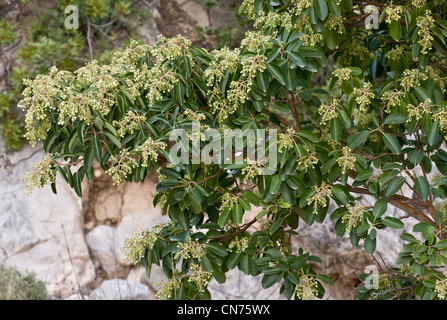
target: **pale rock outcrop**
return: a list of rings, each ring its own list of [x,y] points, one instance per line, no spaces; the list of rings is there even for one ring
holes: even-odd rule
[[[64,181],[59,176],[56,184],[57,194],[53,194],[50,187],[36,190],[28,197],[26,183],[20,180],[31,167],[31,163],[36,163],[42,159],[44,153],[40,145],[34,149],[26,145],[21,151],[4,155],[0,160],[0,263],[9,266],[16,266],[21,272],[34,272],[38,278],[46,282],[49,293],[55,296],[67,296],[91,283],[96,275],[96,271],[91,261],[83,233],[81,211],[81,201]],[[2,141],[0,146],[3,151]]]
[[[86,237],[86,241],[91,253],[93,258],[99,263],[101,268],[106,272],[108,278],[111,278],[121,276],[123,273],[123,269],[121,264],[119,263],[115,254],[114,246],[115,236],[115,228],[105,225],[97,226],[87,233]]]
[[[125,280],[121,279],[112,279],[103,281],[100,286],[91,292],[89,296],[89,300],[148,300],[152,292],[148,287],[138,282]]]

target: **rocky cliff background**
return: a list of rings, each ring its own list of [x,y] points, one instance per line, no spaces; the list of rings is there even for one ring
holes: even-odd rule
[[[117,187],[112,186],[111,179],[100,170],[96,170],[93,181],[83,183],[83,197],[79,198],[61,178],[56,183],[57,195],[49,188],[34,191],[31,196],[27,196],[25,183],[19,179],[30,169],[32,163],[37,163],[44,155],[41,144],[33,148],[26,144],[19,150],[7,152],[4,139],[0,139],[0,265],[14,267],[24,273],[31,272],[44,282],[51,299],[155,299],[156,285],[164,280],[163,271],[154,268],[149,280],[143,267],[131,265],[124,258],[120,249],[125,238],[131,235],[132,229],[146,228],[167,218],[151,203],[158,181],[156,171],[143,183],[124,183]],[[302,222],[293,243],[295,248],[302,247],[307,251],[322,258],[323,263],[317,265],[317,270],[331,276],[336,285],[327,288],[325,299],[353,299],[356,287],[360,284],[358,277],[368,265],[373,265],[375,260],[384,265],[393,263],[402,246],[399,236],[402,231],[386,230],[379,234],[377,252],[374,258],[365,254],[361,247],[353,249],[348,238],[336,238],[332,222],[328,219],[324,224],[307,227]],[[232,23],[227,7],[241,2],[236,0],[221,1],[220,7],[207,7],[201,1],[185,0],[142,0],[142,7],[149,12],[151,18],[135,26],[136,34],[147,43],[155,43],[158,34],[174,36],[180,33],[192,40],[194,44],[211,47],[217,42],[225,41],[224,34],[218,32]],[[279,285],[265,290],[261,289],[260,277],[250,277],[237,270],[231,270],[226,283],[220,285],[212,281],[209,286],[213,299],[284,299],[279,293]],[[5,0],[0,7],[0,18],[7,18],[14,23],[20,42],[8,47],[0,47],[0,92],[5,90],[21,41],[26,42],[26,37],[19,27],[21,19],[25,19],[33,7],[21,6],[18,1]],[[53,6],[55,1],[35,1],[33,5]]]

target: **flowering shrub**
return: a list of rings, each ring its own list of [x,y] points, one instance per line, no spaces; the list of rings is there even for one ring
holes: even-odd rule
[[[127,257],[135,263],[141,262],[149,275],[153,264],[160,265],[169,279],[159,290],[158,298],[209,299],[207,285],[212,277],[221,283],[226,281],[226,271],[237,268],[248,275],[261,275],[264,289],[281,282],[281,292],[289,299],[323,298],[325,285],[333,282],[329,276],[315,272],[312,265],[322,259],[304,251],[292,252],[290,244],[300,222],[310,226],[329,218],[335,221],[336,235],[349,237],[354,248],[361,244],[369,255],[375,252],[378,232],[386,228],[402,229],[409,218],[417,219],[412,233],[402,233],[401,238],[405,243],[395,267],[381,270],[379,279],[371,287],[367,274],[360,276],[365,282],[358,290],[358,299],[445,299],[447,254],[447,193],[447,152],[444,144],[447,134],[447,103],[445,96],[447,39],[446,4],[440,1],[394,1],[392,5],[384,2],[341,0],[244,0],[239,11],[254,23],[237,49],[207,50],[197,47],[181,36],[169,39],[162,36],[154,47],[134,42],[125,50],[116,52],[110,64],[101,66],[94,61],[73,73],[52,68],[49,73],[25,82],[24,98],[18,105],[26,111],[26,135],[32,144],[42,139],[47,155],[26,177],[31,189],[54,183],[57,171],[81,197],[81,181],[93,178],[93,161],[98,162],[117,184],[126,181],[141,182],[154,167],[160,172],[160,180],[154,202],[169,215],[170,222],[148,230],[139,231],[127,240],[123,249]],[[264,155],[276,156],[274,166],[268,168],[262,157],[253,158],[261,149],[251,147],[262,139]],[[191,151],[183,161],[175,161],[179,144]],[[221,153],[221,147],[229,145],[244,151],[232,154]],[[218,148],[212,158],[205,151],[211,139]],[[392,216],[389,210],[393,205],[406,213],[399,217]],[[375,199],[373,207],[362,203],[363,197]],[[247,136],[240,139],[231,135],[238,130]],[[337,208],[328,214],[330,200]],[[205,157],[196,157],[196,150],[203,150]],[[255,207],[260,209],[257,215],[248,214]],[[264,129],[268,131],[268,137],[258,134]],[[186,135],[171,135],[182,129]],[[367,22],[377,19],[377,26]],[[377,10],[366,10],[373,5]]]

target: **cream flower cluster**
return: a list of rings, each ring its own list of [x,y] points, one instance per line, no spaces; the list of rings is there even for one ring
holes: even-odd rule
[[[419,39],[418,42],[421,47],[421,53],[426,55],[431,48],[432,48],[434,39],[431,33],[433,28],[435,27],[435,21],[430,11],[431,10],[427,10],[424,16],[417,17],[416,24],[419,29],[418,32]]]
[[[424,71],[417,69],[408,69],[403,72],[401,80],[401,85],[404,90],[407,91],[420,85],[423,81],[427,80],[427,75]]]
[[[199,292],[204,292],[207,286],[211,279],[212,273],[207,271],[203,270],[203,267],[197,264],[192,263],[189,268],[189,272],[190,270],[191,274],[189,277],[188,281],[196,284],[197,287]]]
[[[350,147],[346,146],[345,145],[342,149],[342,154],[341,156],[337,158],[337,162],[341,169],[342,174],[346,174],[349,170],[353,169],[356,161],[356,157],[354,156]]]
[[[305,275],[300,276],[300,282],[297,286],[296,291],[296,295],[297,299],[302,300],[312,300],[317,299],[317,295],[318,293],[317,289],[318,285],[318,281],[314,277]]]
[[[265,55],[260,53],[270,46],[271,36],[265,36],[260,33],[249,31],[244,39],[241,43],[241,47],[245,47],[252,52],[257,52],[257,55],[242,58],[239,52],[235,51],[231,51],[226,48],[213,52],[214,56],[204,74],[209,88],[208,93],[208,98],[213,111],[219,123],[221,123],[237,110],[239,106],[249,99],[249,94],[258,71],[263,73],[267,66]],[[221,87],[221,82],[227,73],[232,74],[238,69],[239,65],[243,66],[238,80],[232,80],[229,86],[229,89],[225,95]]]
[[[128,132],[132,134],[136,130],[138,130],[139,126],[139,124],[143,123],[147,120],[146,119],[144,115],[137,114],[133,111],[129,110],[127,114],[120,120],[118,121],[114,120],[113,125],[118,128],[117,132],[118,132],[119,137],[123,138],[126,134]]]
[[[337,118],[338,115],[338,111],[340,107],[340,101],[337,99],[333,99],[331,103],[329,104],[321,104],[318,110],[318,113],[322,116],[320,120],[320,124],[324,126],[332,120],[332,119]]]
[[[352,76],[351,73],[352,73],[351,69],[346,67],[347,68],[338,68],[331,73],[341,81],[348,81],[351,77]]]
[[[238,203],[239,199],[239,197],[228,192],[227,192],[223,194],[222,198],[222,202],[220,207],[219,208],[220,211],[222,211],[228,208],[231,210],[236,203]]]
[[[182,242],[178,242],[177,246],[178,246],[180,250],[176,252],[175,256],[174,257],[176,260],[180,258],[187,259],[191,258],[199,259],[206,253],[205,249],[206,245],[205,244],[201,244],[197,241],[190,238],[189,237],[186,243]]]
[[[125,258],[131,262],[135,265],[140,261],[144,254],[147,248],[152,249],[154,245],[157,238],[156,234],[149,229],[148,228],[140,230],[132,229],[132,235],[124,240],[124,245],[119,250],[125,254]]]
[[[241,169],[241,173],[244,177],[242,181],[242,183],[247,183],[248,181],[253,179],[257,177],[262,173],[261,169],[262,165],[259,161],[255,161],[250,159],[247,159],[247,166],[246,166]]]
[[[295,130],[293,127],[289,127],[285,133],[281,132],[280,134],[279,132],[278,151],[280,153],[284,152],[283,151],[283,149],[290,149],[294,147],[294,142],[295,144],[294,138]]]
[[[70,97],[70,93],[71,89],[66,84],[71,82],[74,78],[73,74],[67,71],[59,71],[56,67],[52,67],[47,75],[38,75],[34,80],[26,79],[23,81],[25,88],[22,93],[23,99],[18,103],[18,107],[26,111],[25,122],[25,136],[34,147],[37,141],[45,139],[51,127],[51,119],[49,116],[49,112],[55,113],[60,111],[58,101]],[[82,110],[78,115],[82,117],[82,121],[90,118],[90,114]],[[63,124],[66,120],[60,115],[58,122]],[[70,106],[66,104],[62,109],[63,113],[67,113],[67,108]],[[80,103],[78,108],[76,105],[76,111],[86,106]],[[76,112],[71,112],[68,114],[72,115]]]
[[[342,222],[347,224],[346,225],[346,231],[349,233],[353,227],[356,227],[360,221],[363,217],[363,216],[366,211],[364,206],[360,205],[352,206],[351,205],[347,205],[348,212],[342,217]]]
[[[230,243],[228,246],[228,250],[231,252],[241,253],[245,251],[245,250],[248,246],[249,240],[247,237],[242,237],[236,236]]]
[[[381,98],[384,103],[385,107],[384,111],[387,113],[391,113],[392,109],[393,108],[401,104],[402,100],[402,99],[405,95],[405,92],[397,90],[389,90],[385,92],[384,92]]]
[[[135,152],[141,156],[142,160],[142,165],[143,167],[147,167],[149,163],[149,160],[154,161],[158,160],[157,159],[158,155],[157,151],[161,149],[162,150],[163,150],[167,147],[166,143],[165,143],[161,141],[155,141],[150,137],[148,137],[142,145],[138,146],[135,148]]]
[[[354,91],[354,95],[356,95],[356,99],[355,100],[358,105],[359,105],[359,109],[361,112],[365,112],[368,108],[371,103],[371,99],[375,98],[375,93],[371,90],[372,84],[368,82],[365,82],[361,88],[355,88]]]
[[[385,12],[387,16],[385,21],[389,24],[393,22],[394,21],[399,21],[400,18],[403,11],[402,7],[398,5],[392,5],[386,7]]]
[[[312,204],[313,206],[313,214],[318,214],[318,211],[320,207],[326,207],[327,205],[327,197],[329,197],[332,193],[332,189],[331,185],[327,184],[326,182],[322,182],[321,186],[314,186],[314,189],[316,192],[313,196],[306,200],[308,205]]]
[[[302,156],[297,160],[298,163],[297,168],[300,170],[306,170],[310,168],[314,168],[314,165],[318,163],[319,160],[318,159],[315,153],[309,153],[308,155]]]
[[[446,296],[447,292],[447,279],[437,279],[435,285],[434,291],[436,292],[437,296],[440,300],[444,300]]]
[[[56,171],[52,169],[53,161],[52,154],[47,153],[43,159],[37,164],[32,164],[32,170],[25,174],[21,179],[27,183],[27,192],[29,196],[32,193],[33,189],[40,189],[44,186],[55,182],[56,178]]]

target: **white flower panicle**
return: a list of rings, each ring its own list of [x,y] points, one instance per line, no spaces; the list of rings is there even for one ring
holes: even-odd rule
[[[21,179],[27,183],[27,192],[29,196],[34,189],[39,189],[43,188],[43,186],[55,183],[56,177],[56,171],[52,169],[53,163],[52,153],[47,153],[41,161],[37,164],[32,164],[32,170],[25,174]]]

